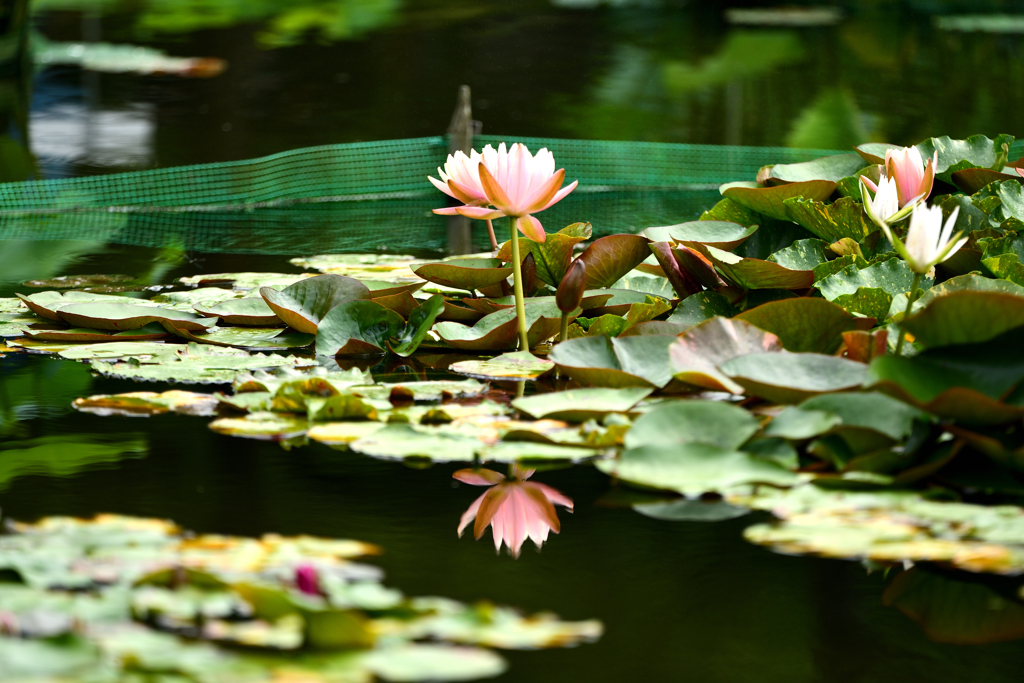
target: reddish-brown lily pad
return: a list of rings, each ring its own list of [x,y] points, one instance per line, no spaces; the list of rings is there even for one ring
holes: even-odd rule
[[[205,318],[185,312],[151,306],[115,303],[86,303],[63,306],[57,311],[60,318],[73,326],[101,330],[121,331],[136,330],[154,322],[172,322],[175,327],[192,331],[203,331],[216,324],[216,318]]]
[[[447,287],[469,291],[477,290],[500,283],[511,275],[513,270],[510,266],[503,266],[500,259],[465,258],[429,263],[418,266],[413,269],[415,273],[426,280]]]

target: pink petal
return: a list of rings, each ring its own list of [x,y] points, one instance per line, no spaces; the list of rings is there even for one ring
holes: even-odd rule
[[[455,196],[449,188],[446,183],[443,182],[432,177],[428,176],[428,180],[439,190],[452,197],[455,198]]]
[[[877,193],[878,191],[877,185],[870,179],[867,177],[862,175],[860,178],[865,184],[873,193]]]
[[[474,528],[474,536],[477,540],[482,536],[488,525],[492,525],[495,518],[507,504],[507,500],[511,492],[510,487],[506,482],[495,486],[484,493],[482,502],[477,512]]]
[[[498,210],[485,207],[469,206],[462,206],[460,207],[455,207],[455,211],[459,214],[473,219],[484,220],[492,220],[506,215]]]
[[[452,476],[456,479],[467,484],[481,486],[491,486],[505,481],[506,477],[500,473],[487,469],[482,468],[478,469],[464,469],[456,471]]]
[[[564,180],[564,169],[561,169],[535,189],[531,189],[530,203],[527,209],[527,213],[531,213],[542,210],[550,205],[556,195]]]
[[[531,215],[526,215],[519,219],[518,224],[518,229],[525,235],[535,242],[542,243],[546,241],[546,234],[539,220]]]
[[[481,183],[489,201],[503,213],[507,215],[513,215],[511,200],[503,187],[495,178],[486,166],[480,165],[480,175]]]
[[[445,207],[447,208],[433,209],[432,212],[439,215],[458,215],[459,213],[458,209],[463,207]]]
[[[460,537],[466,527],[476,516],[482,502],[487,494],[486,492],[476,499],[461,517],[457,532]]]
[[[519,480],[527,480],[535,473],[535,469],[526,468],[516,462],[513,466],[513,476]]]
[[[571,184],[561,189],[555,195],[541,210],[548,208],[558,202],[578,186],[578,180],[571,183]]]

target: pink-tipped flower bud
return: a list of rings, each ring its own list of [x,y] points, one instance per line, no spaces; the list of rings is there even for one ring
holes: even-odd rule
[[[569,313],[578,308],[582,300],[586,285],[586,265],[582,259],[576,259],[570,266],[560,283],[556,293],[556,303],[560,311],[564,313]]]
[[[294,579],[296,588],[301,592],[305,594],[318,596],[322,594],[320,588],[318,571],[313,565],[306,563],[296,566]]]

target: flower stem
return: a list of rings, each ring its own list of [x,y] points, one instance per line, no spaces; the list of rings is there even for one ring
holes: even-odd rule
[[[518,217],[511,216],[510,221],[512,258],[516,314],[518,321],[521,351],[529,351],[527,320],[526,321],[519,245],[518,236]]]
[[[562,312],[561,317],[561,328],[559,340],[560,342],[564,342],[567,340],[569,316],[569,312]]]
[[[491,219],[487,219],[486,222],[487,227],[492,250],[493,251],[498,251],[498,246],[493,225]]]
[[[922,276],[920,273],[916,273],[913,281],[904,315],[900,325],[900,332],[895,352],[895,356],[900,356],[905,339],[905,330],[902,324],[910,314],[913,303],[915,301],[918,289]]]

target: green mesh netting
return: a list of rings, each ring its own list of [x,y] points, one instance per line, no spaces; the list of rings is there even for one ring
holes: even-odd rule
[[[178,244],[195,251],[276,254],[305,254],[389,250],[395,252],[447,249],[448,219],[430,213],[448,201],[425,180],[446,160],[447,144],[442,136],[304,148],[253,160],[64,179],[0,184],[0,239],[75,239],[154,247]],[[549,232],[576,221],[591,221],[597,236],[692,220],[718,200],[718,184],[752,178],[761,166],[771,163],[794,163],[841,152],[824,150],[477,136],[474,147],[506,141],[521,141],[534,150],[548,146],[569,180],[579,179],[579,189],[539,216]],[[475,242],[480,249],[487,248],[486,233],[476,221]]]

